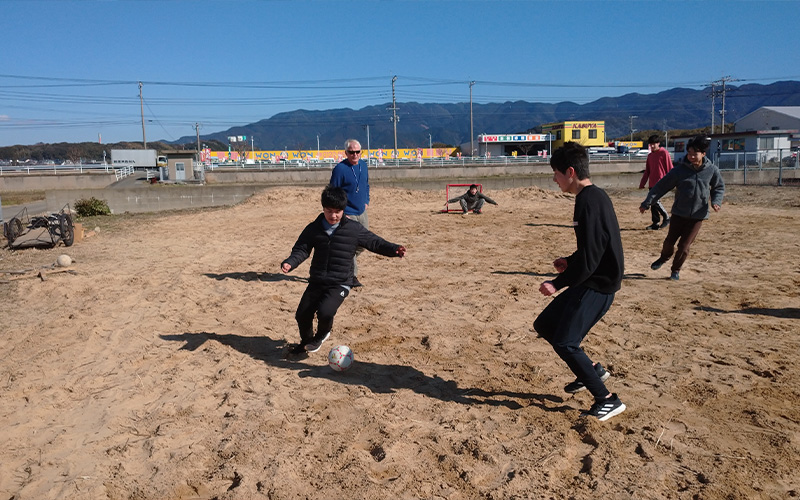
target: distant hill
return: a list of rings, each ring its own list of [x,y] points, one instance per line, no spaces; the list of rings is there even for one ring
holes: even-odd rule
[[[630,116],[635,114],[634,128],[641,131],[656,130],[696,129],[710,126],[711,88],[700,90],[675,88],[655,94],[634,93],[612,98],[604,98],[582,105],[571,102],[548,104],[521,101],[473,105],[474,133],[516,133],[540,130],[541,124],[565,120],[605,120],[607,139],[630,135]],[[255,148],[263,150],[298,149],[316,149],[318,133],[322,149],[339,148],[348,137],[360,138],[366,148],[366,125],[369,125],[371,148],[391,148],[394,144],[394,133],[388,104],[354,110],[347,108],[318,111],[300,110],[281,113],[257,122],[202,136],[201,141],[216,140],[227,145],[227,136],[253,136]],[[397,129],[398,148],[421,147],[431,142],[458,145],[470,141],[470,120],[469,103],[444,104],[407,102],[397,104],[399,119]],[[783,81],[767,85],[755,84],[728,87],[726,98],[726,123],[730,124],[761,106],[800,106],[800,81]],[[179,144],[196,142],[196,136],[185,136],[172,143]],[[720,116],[715,116],[715,124],[720,125]]]

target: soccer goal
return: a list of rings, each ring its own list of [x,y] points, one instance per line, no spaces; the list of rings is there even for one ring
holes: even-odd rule
[[[473,184],[447,184],[446,189],[445,208],[440,211],[443,212],[461,212],[462,208],[458,202],[452,204],[448,204],[447,201],[464,193]],[[475,183],[478,189],[478,192],[482,193],[482,184]]]

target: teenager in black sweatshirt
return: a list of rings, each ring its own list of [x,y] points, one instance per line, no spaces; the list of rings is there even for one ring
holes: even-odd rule
[[[620,288],[624,270],[624,260],[619,226],[611,200],[603,190],[593,184],[589,177],[589,159],[585,148],[574,142],[568,142],[553,153],[550,163],[554,173],[554,180],[562,190],[576,195],[573,222],[578,247],[572,255],[558,258],[553,263],[559,274],[554,280],[541,283],[540,292],[548,297],[565,288],[540,314],[534,322],[535,331],[548,342],[578,379],[564,387],[571,394],[587,388],[596,400],[591,409],[581,414],[604,421],[623,412],[626,408],[616,394],[610,393],[603,383],[610,375],[599,363],[593,363],[579,345],[592,327],[601,319],[611,306],[615,294]]]

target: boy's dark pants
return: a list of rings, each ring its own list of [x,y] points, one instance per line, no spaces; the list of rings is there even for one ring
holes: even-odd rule
[[[329,286],[309,284],[304,293],[298,306],[295,317],[300,331],[301,344],[310,343],[314,336],[313,320],[316,313],[318,323],[318,332],[324,334],[330,332],[336,312],[350,291],[340,285]]]
[[[462,209],[465,213],[471,210],[476,210],[480,211],[485,203],[484,199],[480,198],[471,206],[469,206],[466,200],[462,198],[459,201]]]
[[[669,219],[669,215],[663,205],[660,201],[656,201],[650,206],[651,214],[651,219],[653,224],[657,225],[666,220]]]
[[[700,230],[703,220],[691,219],[679,216],[673,214],[667,236],[664,241],[659,261],[666,262],[675,253],[671,268],[672,271],[680,271],[689,254],[689,250]],[[677,241],[677,253],[675,250],[675,244]]]
[[[606,398],[609,392],[595,371],[592,362],[579,345],[589,331],[603,316],[609,310],[615,294],[605,294],[582,286],[570,287],[555,297],[551,303],[540,313],[533,325],[536,332],[549,342],[559,356],[596,399]]]

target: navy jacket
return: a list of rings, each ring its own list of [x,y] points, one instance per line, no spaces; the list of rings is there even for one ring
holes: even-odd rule
[[[353,286],[353,258],[358,247],[389,257],[396,257],[399,245],[391,243],[374,234],[355,221],[344,217],[332,236],[328,236],[323,225],[324,215],[320,214],[316,219],[305,227],[292,249],[291,254],[283,263],[288,263],[294,270],[313,253],[309,275],[309,283],[323,285],[342,285]]]

